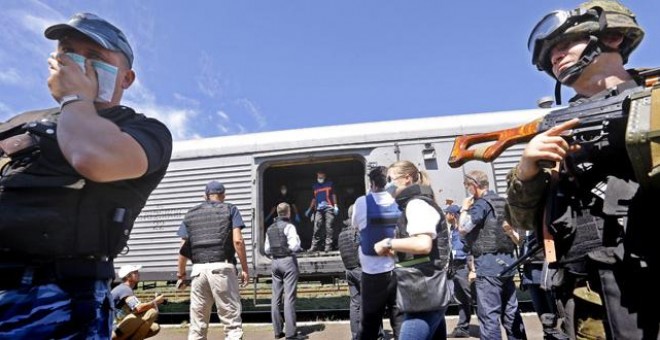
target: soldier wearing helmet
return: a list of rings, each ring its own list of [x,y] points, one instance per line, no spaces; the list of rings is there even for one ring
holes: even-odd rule
[[[570,120],[536,136],[528,143],[518,164],[512,171],[507,192],[509,207],[507,217],[511,224],[540,231],[544,226],[554,239],[557,261],[549,265],[547,286],[552,288],[559,308],[563,331],[569,338],[603,338],[622,339],[658,338],[659,316],[650,308],[660,302],[651,281],[643,279],[657,270],[659,255],[657,244],[658,228],[649,228],[648,221],[656,220],[653,211],[657,206],[660,188],[643,185],[628,152],[626,118],[603,122],[601,132],[608,134],[607,143],[579,148],[570,145],[564,135],[580,125],[579,119]],[[590,0],[571,10],[560,10],[549,13],[534,27],[528,41],[533,64],[557,80],[556,96],[558,104],[561,84],[572,88],[576,94],[569,105],[598,105],[598,101],[615,96],[624,98],[620,109],[628,113],[630,99],[642,93],[654,93],[648,86],[659,73],[658,69],[625,69],[625,65],[630,55],[644,38],[644,31],[638,24],[634,13],[615,0]],[[548,161],[557,165],[551,169],[539,165]],[[660,107],[650,109],[660,119]]]

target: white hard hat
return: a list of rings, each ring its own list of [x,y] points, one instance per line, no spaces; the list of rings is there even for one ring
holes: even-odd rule
[[[140,265],[124,265],[119,269],[118,274],[119,279],[123,279],[131,273],[135,271],[141,270],[142,266]]]

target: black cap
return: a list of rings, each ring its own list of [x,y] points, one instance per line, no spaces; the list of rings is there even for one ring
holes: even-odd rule
[[[77,13],[66,23],[58,24],[48,27],[44,33],[47,39],[58,40],[72,30],[76,31],[86,36],[105,48],[109,50],[120,52],[126,56],[130,68],[132,68],[134,58],[132,49],[126,37],[122,31],[107,21],[94,14],[88,13]]]

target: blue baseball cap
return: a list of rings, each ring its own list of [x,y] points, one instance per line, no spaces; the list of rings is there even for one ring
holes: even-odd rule
[[[122,53],[127,59],[130,68],[132,68],[134,58],[133,51],[124,33],[118,28],[107,21],[94,14],[88,13],[77,13],[66,23],[58,24],[48,27],[44,33],[47,38],[53,40],[59,40],[69,32],[73,30],[78,32],[88,37],[106,49]]]
[[[460,214],[460,212],[461,208],[457,205],[451,205],[446,208],[445,209],[445,213]]]
[[[225,192],[225,188],[223,184],[217,181],[211,181],[206,185],[206,189],[205,191],[206,195],[215,194],[222,194]]]

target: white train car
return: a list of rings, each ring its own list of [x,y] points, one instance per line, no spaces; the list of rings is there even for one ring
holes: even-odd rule
[[[409,160],[428,172],[432,179],[437,201],[442,205],[447,197],[459,203],[466,194],[463,184],[463,173],[476,168],[487,171],[493,187],[499,194],[504,192],[506,174],[519,158],[523,145],[517,145],[510,148],[492,163],[469,162],[456,169],[448,167],[447,162],[456,136],[504,129],[526,123],[548,112],[542,109],[458,115],[310,128],[228,136],[175,142],[172,159],[165,177],[149,198],[132,231],[126,251],[115,260],[116,267],[129,263],[142,265],[141,280],[175,280],[177,257],[180,241],[176,233],[187,210],[202,201],[205,184],[211,180],[221,181],[226,186],[226,201],[238,206],[246,226],[242,233],[246,244],[250,276],[256,278],[270,275],[270,261],[263,252],[265,226],[264,219],[270,210],[282,184],[286,184],[294,197],[303,220],[297,226],[304,249],[310,248],[313,226],[303,214],[312,197],[311,187],[315,180],[316,170],[324,170],[335,185],[340,212],[335,221],[335,236],[340,230],[350,205],[368,190],[367,168],[377,165],[388,165],[398,160]],[[314,253],[304,252],[298,255],[301,278],[329,278],[344,275],[338,251]]]

